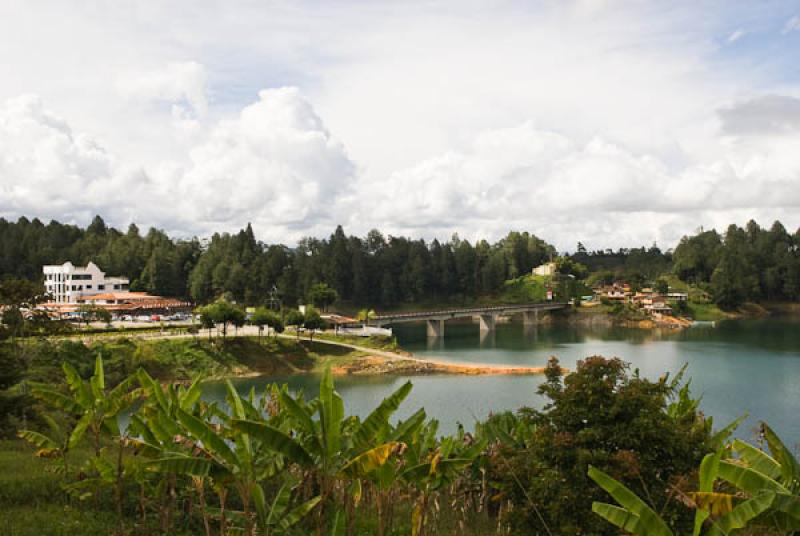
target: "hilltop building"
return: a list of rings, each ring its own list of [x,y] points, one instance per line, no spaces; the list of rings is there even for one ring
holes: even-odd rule
[[[52,299],[50,303],[42,304],[41,308],[57,315],[73,314],[79,311],[82,305],[92,305],[106,309],[118,318],[187,312],[191,311],[191,303],[177,299],[151,295],[144,292],[129,292],[129,279],[125,277],[109,277],[94,263],[90,262],[84,267],[76,266],[69,261],[61,265],[47,265],[43,267],[45,278],[45,289]]]
[[[544,276],[553,276],[556,272],[556,262],[549,262],[536,267],[532,271],[533,275]]]
[[[60,265],[43,265],[45,291],[51,295],[54,303],[59,304],[77,304],[82,297],[95,295],[113,291],[127,291],[129,287],[129,279],[124,277],[109,277],[94,263],[90,262],[84,267],[76,266],[68,261]]]

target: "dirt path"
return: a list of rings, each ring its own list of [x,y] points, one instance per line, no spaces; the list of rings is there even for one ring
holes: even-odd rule
[[[474,375],[535,375],[544,373],[544,367],[525,367],[451,362],[435,358],[422,358],[416,357],[411,354],[404,354],[377,349],[339,341],[332,341],[324,339],[314,339],[317,343],[349,348],[369,355],[353,363],[349,363],[335,368],[334,372],[341,374],[378,374],[383,373],[406,374],[451,374]],[[280,334],[279,337],[294,339],[294,335]]]

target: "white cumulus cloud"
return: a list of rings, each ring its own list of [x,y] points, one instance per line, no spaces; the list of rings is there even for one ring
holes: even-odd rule
[[[205,141],[190,151],[190,163],[179,179],[179,196],[187,216],[206,230],[237,225],[249,221],[272,236],[275,230],[296,228],[307,229],[324,222],[328,225],[336,224],[332,218],[338,197],[344,194],[352,185],[355,169],[344,148],[325,128],[321,120],[295,87],[260,91],[258,101],[245,107],[235,119],[222,120],[210,133]]]

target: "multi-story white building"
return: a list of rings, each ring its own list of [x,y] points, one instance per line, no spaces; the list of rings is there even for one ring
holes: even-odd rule
[[[86,267],[75,266],[69,261],[61,265],[45,265],[43,269],[45,280],[45,289],[55,303],[77,303],[80,297],[116,291],[127,291],[129,287],[129,279],[122,277],[106,277],[105,273],[91,261]]]

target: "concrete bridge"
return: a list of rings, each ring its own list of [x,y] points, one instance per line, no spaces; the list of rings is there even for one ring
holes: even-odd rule
[[[566,307],[566,303],[545,302],[547,303],[537,303],[449,309],[444,310],[388,314],[378,315],[370,319],[370,324],[378,326],[407,322],[427,321],[427,333],[429,337],[440,337],[444,335],[444,324],[446,320],[468,317],[478,317],[481,332],[494,332],[497,317],[503,315],[522,314],[523,324],[527,326],[538,323],[538,317],[540,312],[556,310]]]

